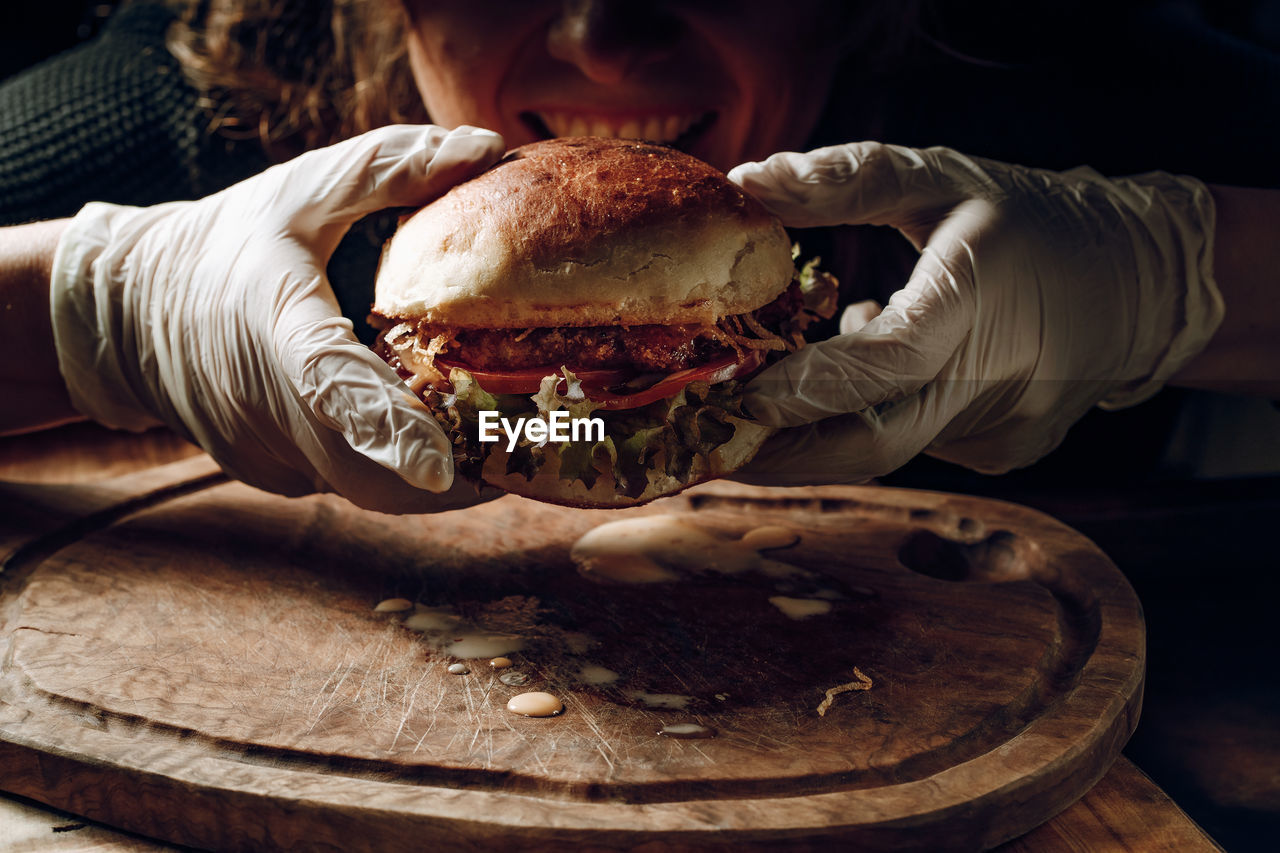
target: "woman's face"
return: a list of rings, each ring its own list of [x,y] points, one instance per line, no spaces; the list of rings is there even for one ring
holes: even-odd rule
[[[590,135],[637,137],[671,143],[723,169],[804,144],[825,101],[840,54],[841,0],[671,0],[404,0],[410,16],[409,49],[415,78],[433,122],[447,126],[474,124],[501,132],[511,147],[551,136]]]

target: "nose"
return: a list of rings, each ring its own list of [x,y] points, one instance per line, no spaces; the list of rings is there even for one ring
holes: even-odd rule
[[[676,21],[653,8],[659,4],[646,0],[564,0],[560,13],[550,25],[547,38],[548,51],[554,58],[573,64],[589,79],[604,84],[619,83],[639,66],[668,56],[677,36]]]

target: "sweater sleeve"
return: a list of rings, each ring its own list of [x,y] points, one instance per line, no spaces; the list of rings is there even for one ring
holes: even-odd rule
[[[179,63],[166,47],[165,36],[174,14],[160,5],[135,2],[118,11],[97,39],[23,72],[0,85],[0,226],[70,216],[91,200],[141,206],[206,196],[264,170],[270,163],[256,140],[234,141],[211,132],[199,92],[185,78]],[[341,308],[361,339],[371,343],[374,333],[366,323],[381,244],[395,228],[394,211],[369,216],[350,230],[331,260],[327,272]]]
[[[98,38],[20,73],[0,85],[0,225],[71,216],[89,200],[139,205],[204,196],[266,168],[266,159],[255,142],[233,142],[212,134],[197,91],[184,77],[178,61],[165,47],[165,34],[174,14],[160,5],[132,4],[117,13]]]

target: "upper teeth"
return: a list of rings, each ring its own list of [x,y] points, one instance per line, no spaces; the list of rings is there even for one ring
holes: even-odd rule
[[[703,118],[703,114],[634,117],[619,119],[577,115],[558,112],[536,114],[541,121],[554,136],[598,136],[620,138],[640,138],[660,142],[672,142]]]

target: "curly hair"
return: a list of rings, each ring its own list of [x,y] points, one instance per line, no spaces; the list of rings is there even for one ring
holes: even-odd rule
[[[404,34],[407,24],[401,4],[395,0],[166,0],[180,15],[168,34],[168,47],[183,64],[189,78],[202,93],[213,131],[236,138],[258,138],[271,158],[284,159],[308,149],[326,145],[385,124],[428,120],[409,68]]]
[[[405,32],[409,23],[401,0],[163,0],[180,14],[169,34],[168,45],[203,96],[212,131],[236,138],[259,140],[269,156],[280,161],[310,148],[324,146],[385,124],[430,121],[408,64]],[[919,25],[922,0],[877,0],[854,6],[835,5],[828,29],[840,39],[851,60],[863,67],[891,64],[902,56]]]

